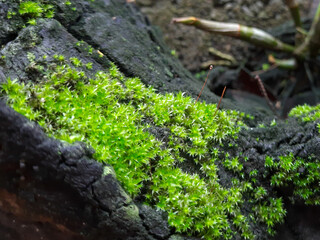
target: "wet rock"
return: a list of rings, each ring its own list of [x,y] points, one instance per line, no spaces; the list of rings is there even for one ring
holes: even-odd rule
[[[168,238],[171,234],[171,230],[167,224],[167,214],[163,212],[158,212],[156,215],[152,208],[146,205],[141,205],[139,208],[139,213],[143,221],[144,226],[148,229],[150,233],[158,239],[168,239]]]
[[[97,71],[109,66],[109,61],[105,58],[100,58],[98,53],[93,51],[92,55],[88,53],[88,44],[77,46],[80,40],[73,37],[60,23],[55,20],[38,20],[38,24],[35,26],[30,26],[20,31],[17,38],[5,45],[5,46],[0,52],[5,58],[2,65],[0,65],[0,69],[7,78],[20,80],[26,82],[31,80],[35,81],[39,81],[43,80],[45,71],[49,65],[56,64],[57,60],[53,57],[56,55],[63,55],[66,62],[70,62],[70,58],[73,57],[80,59],[83,64],[92,63],[92,69],[82,68],[89,76],[95,74]],[[41,66],[42,65],[44,69],[35,67],[36,63]]]
[[[13,15],[11,15],[15,13],[15,9],[17,9],[18,4],[14,1],[10,2],[6,1],[1,1],[0,4],[0,23],[1,21],[0,30],[0,46],[1,46],[14,39],[17,35],[18,31],[23,23],[22,19]]]
[[[91,158],[92,153],[77,144],[68,147],[56,140],[46,137],[38,125],[31,123],[27,119],[1,103],[0,108],[0,147],[0,164],[1,168],[0,187],[0,193],[6,194],[6,199],[10,197],[15,199],[17,207],[24,207],[23,212],[3,208],[3,201],[0,211],[9,214],[13,214],[21,222],[28,214],[33,213],[27,224],[36,226],[36,221],[47,222],[53,228],[57,229],[59,235],[65,231],[75,237],[71,239],[81,239],[83,234],[88,238],[103,239],[107,236],[114,236],[107,239],[154,239],[142,223],[138,208],[121,187],[113,174],[106,174],[101,164]],[[47,239],[55,239],[56,235],[48,236],[43,233]],[[13,226],[9,226],[9,230],[14,232],[18,231]],[[16,169],[21,169],[21,159],[23,159],[24,166],[21,171]],[[10,216],[0,218],[0,223]],[[25,178],[21,183],[21,176]],[[147,221],[148,215],[143,217]],[[7,140],[10,134],[10,141]],[[158,215],[153,212],[153,216]],[[20,187],[16,188],[17,183]],[[37,171],[34,170],[37,165]]]

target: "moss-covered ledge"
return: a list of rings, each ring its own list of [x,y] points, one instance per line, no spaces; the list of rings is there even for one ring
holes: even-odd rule
[[[3,196],[12,197],[7,191],[20,199],[27,200],[31,210],[36,208],[41,214],[36,214],[34,220],[43,219],[43,214],[49,215],[51,227],[59,232],[61,228],[76,238],[89,237],[95,238],[144,239],[189,239],[185,236],[171,235],[178,232],[208,239],[268,239],[285,219],[287,207],[296,204],[319,204],[319,147],[319,123],[316,119],[305,124],[294,118],[284,121],[255,118],[248,114],[226,109],[216,112],[216,105],[196,101],[189,97],[201,88],[200,84],[176,86],[182,77],[190,82],[190,77],[170,61],[166,62],[179,77],[168,74],[163,76],[168,86],[155,84],[156,89],[141,82],[162,81],[159,68],[166,72],[162,62],[149,72],[149,65],[141,64],[136,72],[130,56],[125,59],[110,45],[103,45],[102,37],[88,39],[89,29],[82,33],[83,28],[77,22],[69,24],[62,19],[64,8],[86,16],[82,22],[90,25],[97,16],[84,9],[90,4],[80,0],[77,6],[80,11],[70,9],[60,1],[53,1],[58,10],[57,18],[68,28],[72,35],[56,20],[38,19],[35,26],[29,26],[19,32],[16,39],[7,43],[1,50],[0,72],[2,77],[2,97],[15,110],[26,116],[28,120],[2,104],[1,156]],[[111,19],[109,9],[98,0],[90,10],[101,6],[108,14],[97,14],[99,19]],[[142,78],[127,77],[119,71],[117,65],[127,74],[131,70]],[[63,218],[65,209],[69,209],[70,217]],[[102,49],[103,53],[88,44],[85,40]],[[122,11],[116,12],[122,20],[126,19]],[[211,101],[215,98],[208,93],[203,96]],[[176,93],[161,94],[169,88]],[[118,7],[126,3],[110,1]],[[177,91],[184,86],[187,94]],[[155,49],[147,39],[150,51]],[[17,185],[27,185],[27,188],[17,188]],[[82,140],[74,146],[67,144]],[[116,59],[117,66],[108,59]],[[64,205],[58,209],[62,197]],[[62,141],[50,139],[46,134]],[[45,135],[35,122],[41,125]],[[95,153],[90,149],[89,144],[95,149]],[[155,61],[161,61],[157,58],[150,58]],[[118,25],[114,22],[111,29]],[[8,141],[8,136],[15,140]],[[75,219],[76,225],[70,224]],[[63,186],[61,190],[55,186]]]
[[[227,239],[240,237],[245,239],[268,238],[267,234],[274,234],[274,227],[283,222],[286,212],[282,196],[275,187],[289,185],[294,188],[292,196],[288,196],[293,202],[295,198],[305,200],[307,204],[319,204],[319,190],[314,187],[319,180],[317,173],[320,165],[314,154],[309,150],[310,156],[301,156],[300,147],[290,140],[304,128],[292,119],[289,123],[273,121],[259,124],[256,128],[249,128],[242,122],[253,117],[231,110],[219,110],[216,114],[216,105],[197,102],[181,94],[158,94],[151,87],[147,88],[136,78],[127,78],[118,71],[115,65],[111,64],[108,72],[99,70],[94,76],[91,71],[94,62],[83,63],[80,58],[61,55],[37,55],[29,52],[26,57],[33,68],[39,70],[39,76],[47,80],[36,83],[29,82],[23,83],[9,79],[1,86],[3,95],[11,106],[29,119],[39,123],[49,135],[66,142],[84,141],[96,150],[94,156],[98,161],[111,164],[116,171],[113,175],[108,166],[104,168],[103,175],[117,176],[125,190],[137,201],[146,203],[168,213],[168,222],[176,231],[210,239],[215,238]],[[312,139],[304,138],[297,140],[315,150]],[[280,129],[284,129],[292,136],[279,136]],[[78,165],[77,160],[69,163]],[[76,42],[76,48],[83,43]],[[96,199],[101,199],[102,195],[98,194]]]
[[[72,145],[62,143],[52,138],[48,138],[39,126],[16,112],[1,102],[0,107],[0,173],[0,186],[1,204],[0,217],[1,229],[6,229],[5,239],[23,239],[27,237],[53,239],[114,239],[154,239],[155,234],[151,235],[152,228],[145,229],[144,221],[139,215],[138,208],[116,180],[112,167],[98,162],[92,159],[93,151],[82,143],[76,143]],[[165,222],[148,217],[146,219],[155,225],[161,226],[162,231],[157,233],[165,236],[169,236]],[[5,219],[12,219],[12,223]]]

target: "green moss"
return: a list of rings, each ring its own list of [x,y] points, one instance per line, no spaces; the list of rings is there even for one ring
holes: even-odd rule
[[[54,12],[53,5],[49,4],[47,4],[45,0],[41,0],[37,1],[22,1],[19,6],[19,14],[24,17],[25,17],[27,23],[31,25],[36,25],[36,19],[39,18],[53,18],[54,14]],[[8,13],[8,18],[9,16],[11,17],[13,15]]]
[[[296,117],[305,122],[314,121],[320,119],[320,105],[315,106],[311,106],[306,104],[305,105],[301,105],[294,108],[290,111],[289,116],[294,117]]]
[[[275,231],[271,228],[276,224],[274,223],[282,222],[284,217],[286,213],[286,211],[283,207],[283,203],[281,198],[269,198],[268,201],[265,201],[261,204],[256,205],[254,208],[256,212],[256,213],[262,221],[266,223],[268,227],[268,231],[272,236],[274,232]]]
[[[243,239],[254,239],[251,228],[252,221],[260,221],[266,224],[271,233],[273,225],[282,221],[285,211],[280,203],[281,199],[268,199],[264,188],[255,189],[254,181],[250,182],[244,181],[243,163],[246,159],[242,156],[231,158],[219,147],[226,138],[235,139],[243,124],[241,120],[245,115],[236,111],[222,110],[215,115],[216,105],[198,102],[182,93],[161,95],[156,93],[154,88],[144,86],[138,78],[125,78],[114,65],[106,72],[98,71],[94,78],[88,78],[85,73],[76,68],[82,66],[77,58],[67,60],[62,56],[55,56],[57,66],[50,66],[51,71],[44,78],[45,82],[24,84],[8,79],[7,83],[2,85],[2,91],[7,97],[7,101],[14,109],[42,126],[49,135],[67,142],[82,141],[92,146],[96,151],[94,157],[99,161],[112,165],[120,182],[127,192],[133,197],[141,195],[142,188],[147,203],[167,212],[169,224],[177,231],[200,236],[206,239],[231,239],[235,234],[241,235]],[[224,187],[219,183],[218,164],[222,164],[237,177],[233,178],[229,187]],[[243,196],[251,196],[250,201],[256,206],[251,209],[252,220],[243,214],[242,209],[248,198]],[[199,171],[188,172],[178,168],[190,159],[199,167]],[[149,132],[158,127],[171,131],[167,136],[153,136]],[[103,175],[113,174],[109,167],[105,167]],[[30,61],[36,64],[34,57],[30,55]],[[251,177],[257,176],[257,171],[252,171]],[[73,67],[67,63],[72,61]]]
[[[8,10],[7,14],[7,18],[10,19],[14,17],[14,15],[15,17],[17,13],[15,11],[9,10]]]
[[[71,63],[76,67],[81,67],[82,65],[82,64],[81,60],[75,57],[71,57],[73,58],[70,58]]]
[[[266,157],[265,165],[271,174],[271,186],[285,186],[289,185],[293,187],[293,196],[304,201],[305,204],[314,205],[320,205],[320,188],[319,184],[320,180],[320,163],[319,159],[311,156],[307,159],[295,158],[291,152],[290,154],[285,156],[281,156],[275,160],[270,157]]]
[[[273,119],[270,124],[271,127],[276,126],[276,121],[277,120]]]
[[[320,119],[320,104],[316,106],[311,106],[306,104],[304,105],[295,107],[290,111],[289,116],[293,117],[297,117],[300,120],[304,122],[317,121],[319,121]],[[317,124],[320,134],[320,123]]]
[[[19,6],[19,13],[22,15],[28,15],[29,17],[36,18],[41,17],[43,12],[43,9],[38,2],[28,1],[24,1],[26,2],[21,2]]]

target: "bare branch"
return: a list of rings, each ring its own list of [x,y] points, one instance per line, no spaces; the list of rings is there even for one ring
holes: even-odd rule
[[[304,42],[296,49],[294,53],[298,56],[304,58],[308,52],[312,58],[313,57],[317,56],[320,46],[320,2],[317,9],[317,10],[312,23],[311,28]]]
[[[302,27],[301,19],[300,16],[300,12],[298,3],[294,0],[284,0],[285,3],[289,9],[292,17],[294,21],[296,27]]]
[[[274,50],[279,50],[291,53],[294,51],[294,47],[288,44],[282,42],[274,37],[268,33],[259,29],[242,25],[235,23],[230,23],[211,21],[197,18],[193,17],[186,17],[182,18],[176,18],[172,19],[172,23],[180,23],[186,25],[191,25],[203,30],[240,39],[256,45]]]

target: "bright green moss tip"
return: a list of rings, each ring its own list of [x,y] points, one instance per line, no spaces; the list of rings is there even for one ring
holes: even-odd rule
[[[316,106],[311,106],[306,104],[304,105],[295,107],[290,111],[289,116],[293,117],[297,117],[299,119],[304,122],[317,121],[319,121],[320,119],[320,104]],[[318,123],[317,126],[319,130],[319,134],[320,132],[320,123]]]
[[[224,188],[219,183],[217,162],[221,150],[211,147],[217,145],[227,138],[237,138],[237,134],[243,124],[241,120],[244,114],[236,111],[227,110],[219,111],[213,118],[217,105],[198,102],[182,93],[161,95],[156,93],[153,88],[144,86],[138,78],[125,78],[114,65],[106,72],[97,72],[94,78],[88,78],[85,73],[77,68],[86,65],[74,57],[67,60],[63,57],[54,56],[57,66],[43,78],[46,82],[22,84],[10,79],[2,87],[1,92],[6,95],[8,104],[31,120],[38,122],[49,135],[67,142],[82,141],[92,146],[96,151],[94,158],[112,165],[119,180],[128,193],[133,197],[138,196],[144,186],[146,202],[168,212],[168,221],[177,231],[200,236],[206,239],[230,239],[236,234],[245,239],[253,239],[249,218],[245,217],[240,208],[244,202],[243,194],[251,194],[257,197],[257,207],[251,215],[271,227],[282,220],[283,211],[280,199],[267,199],[263,188],[255,192],[250,182],[234,179],[230,188]],[[234,173],[241,175],[243,166],[238,158],[229,159],[227,155],[222,163]],[[189,173],[182,170],[177,165],[185,163],[186,159],[192,158],[195,164],[200,164],[200,173]],[[157,132],[160,128],[170,132],[166,135],[153,135],[149,132]],[[105,167],[103,175],[114,174],[110,168]],[[271,218],[269,212],[273,210],[279,215]],[[32,59],[33,64],[37,64],[36,60]]]
[[[289,155],[281,156],[277,160],[270,157],[266,155],[265,162],[265,166],[268,170],[271,175],[271,186],[279,187],[282,186],[290,186],[293,191],[293,196],[298,199],[302,200],[308,205],[320,205],[320,188],[319,184],[320,180],[320,163],[319,159],[310,156],[308,159],[295,158],[291,152]]]
[[[306,105],[301,105],[294,108],[290,111],[289,116],[298,118],[305,122],[313,121],[318,120],[320,119],[320,104],[316,106],[312,106],[305,104]]]
[[[53,5],[49,4],[46,4],[45,1],[39,0],[37,1],[22,1],[19,6],[19,14],[25,18],[27,23],[31,25],[36,25],[36,19],[39,18],[53,18],[54,14],[54,9]]]

